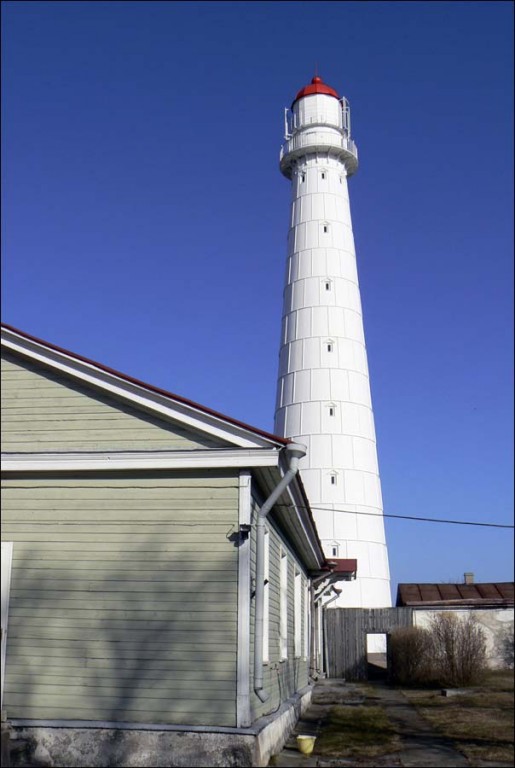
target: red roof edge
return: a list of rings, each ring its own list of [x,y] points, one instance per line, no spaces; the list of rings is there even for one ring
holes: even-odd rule
[[[1,323],[1,327],[37,344],[81,362],[91,365],[99,370],[117,377],[127,382],[143,388],[151,392],[158,394],[182,404],[196,409],[202,412],[265,438],[284,445],[290,444],[292,440],[259,429],[188,399],[142,381],[109,367],[29,334],[15,327],[5,323]]]
[[[331,558],[327,558],[322,570],[327,570],[338,575],[338,573],[345,574],[352,574],[357,572],[357,559],[347,558],[348,559]],[[330,563],[336,563],[335,567],[328,564]]]

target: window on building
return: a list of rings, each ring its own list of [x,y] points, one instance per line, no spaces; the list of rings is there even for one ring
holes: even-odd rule
[[[327,224],[324,224],[323,227],[323,232],[326,233],[328,232],[329,228]]]
[[[301,183],[304,183],[305,181],[305,175],[303,172],[301,175]]]
[[[309,653],[309,589],[307,581],[304,586],[304,619],[303,636],[304,634],[303,643],[303,657],[307,660]]]
[[[302,579],[300,572],[296,571],[295,573],[294,590],[294,654],[296,658],[300,657],[302,654]]]
[[[269,568],[270,546],[270,541],[269,530],[265,529],[264,552],[264,595],[263,618],[263,662],[268,662],[269,658]]]
[[[330,481],[331,485],[336,485],[337,483],[337,474],[335,473],[331,473],[330,476]]]
[[[339,553],[339,545],[335,543],[334,542],[331,546],[331,557],[338,557]]]
[[[321,178],[324,180],[326,176],[325,172],[322,172],[321,174]]]
[[[329,281],[325,281],[324,286],[325,284],[325,289],[326,291],[330,291],[331,289],[331,281],[327,280]]]
[[[331,342],[327,342],[326,345],[327,352],[332,352],[333,350],[333,343]]]
[[[333,406],[329,406],[329,416],[332,417],[335,415],[335,407]]]
[[[288,617],[288,560],[287,553],[281,549],[280,570],[280,659],[286,659],[288,655],[287,635]]]

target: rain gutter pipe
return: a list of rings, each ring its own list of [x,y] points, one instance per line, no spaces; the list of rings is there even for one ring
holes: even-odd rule
[[[258,511],[256,525],[256,577],[255,600],[255,631],[254,654],[254,690],[259,699],[263,702],[267,701],[270,694],[263,689],[263,635],[264,613],[264,569],[265,519],[275,503],[297,473],[299,460],[306,455],[306,447],[298,443],[288,443],[284,449],[288,458],[288,468],[281,480]]]

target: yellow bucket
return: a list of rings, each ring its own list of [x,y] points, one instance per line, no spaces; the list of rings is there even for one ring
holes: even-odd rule
[[[315,743],[316,737],[308,735],[297,735],[297,745],[300,752],[305,755],[310,755],[313,751]]]

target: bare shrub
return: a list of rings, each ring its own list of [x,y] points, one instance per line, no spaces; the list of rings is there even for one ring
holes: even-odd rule
[[[436,613],[431,617],[429,628],[411,627],[396,630],[390,634],[389,652],[390,672],[392,682],[403,685],[425,685],[466,686],[480,682],[487,670],[486,640],[483,630],[474,614],[468,614],[463,618],[451,612]],[[513,655],[513,633],[511,639],[511,651]]]
[[[430,634],[425,630],[415,627],[407,627],[395,630],[390,634],[389,643],[390,671],[392,682],[403,685],[418,684],[424,683],[427,679],[429,666],[429,653],[431,646]]]
[[[496,650],[506,668],[510,669],[514,669],[514,625],[512,624],[504,628],[499,634],[496,639]]]
[[[430,655],[434,668],[433,673],[438,683],[442,685],[453,686],[470,685],[478,682],[483,678],[487,668],[486,639],[483,631],[476,617],[469,613],[464,619],[451,612],[437,613],[431,617],[429,631],[431,644]]]

